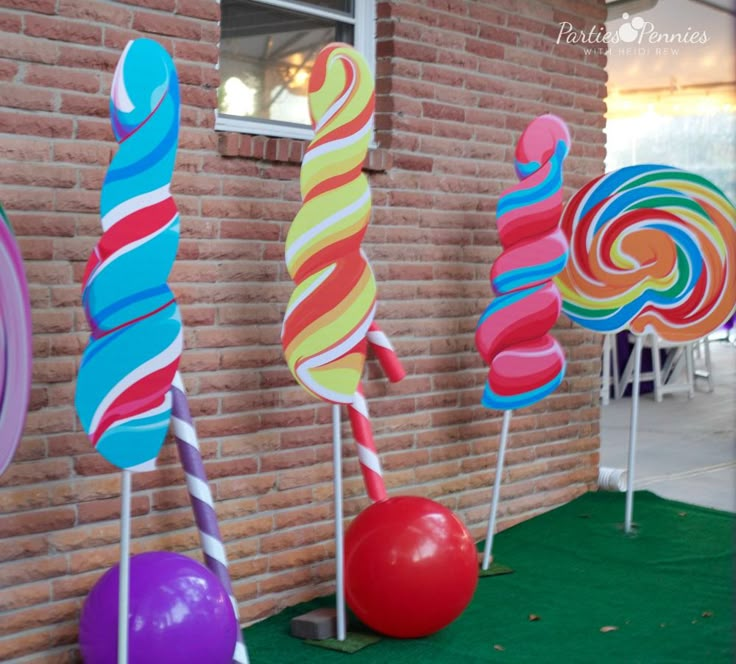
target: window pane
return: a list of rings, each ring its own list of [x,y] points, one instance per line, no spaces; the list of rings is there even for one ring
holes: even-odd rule
[[[307,0],[301,0],[302,4],[306,4],[341,12],[353,17],[353,7],[354,3],[350,0],[319,0],[315,1]]]
[[[221,83],[218,93],[218,109],[221,114],[310,125],[307,97],[307,86],[315,56],[323,46],[333,41],[353,42],[353,31],[351,25],[244,0],[222,0],[220,63]],[[345,5],[340,2],[310,4]]]

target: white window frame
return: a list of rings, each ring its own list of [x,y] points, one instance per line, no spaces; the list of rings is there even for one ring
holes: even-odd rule
[[[373,75],[375,73],[375,0],[355,0],[355,17],[348,17],[344,14],[327,9],[290,0],[252,0],[265,5],[297,11],[301,13],[353,25],[354,46],[366,59]],[[230,116],[223,116],[215,109],[216,118],[214,130],[284,138],[312,140],[314,133],[310,126],[292,123],[251,118],[237,118]]]

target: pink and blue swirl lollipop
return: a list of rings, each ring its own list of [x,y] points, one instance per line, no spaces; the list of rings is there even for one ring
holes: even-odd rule
[[[562,165],[570,147],[570,137],[565,123],[553,115],[544,115],[534,120],[523,133],[517,146],[515,165],[520,182],[502,193],[497,209],[498,234],[504,250],[491,268],[491,285],[496,295],[479,320],[475,335],[477,349],[490,368],[482,400],[483,406],[504,410],[520,408],[539,401],[558,387],[564,375],[565,359],[559,343],[549,333],[560,314],[560,294],[552,280],[564,267],[568,257],[567,241],[559,226],[562,209]]]
[[[490,369],[481,402],[486,407],[504,411],[492,500],[482,562],[482,571],[489,571],[506,446],[512,410],[538,402],[560,386],[565,370],[565,356],[557,340],[549,333],[560,314],[560,294],[552,280],[564,267],[568,257],[568,243],[559,228],[562,206],[563,162],[569,151],[571,140],[566,124],[555,115],[543,115],[532,121],[521,135],[515,154],[515,169],[520,182],[502,193],[497,208],[497,227],[503,251],[492,267],[490,277],[495,297],[480,318],[475,335],[476,347]]]
[[[112,129],[120,145],[103,182],[101,201],[102,235],[89,260],[83,282],[83,305],[92,333],[79,370],[75,405],[83,426],[98,451],[110,462],[123,469],[140,470],[153,467],[168,428],[171,411],[170,391],[182,350],[182,325],[175,297],[166,282],[177,253],[179,234],[179,214],[169,191],[177,149],[180,103],[177,73],[167,52],[153,40],[141,39],[128,43],[114,74],[110,104]]]

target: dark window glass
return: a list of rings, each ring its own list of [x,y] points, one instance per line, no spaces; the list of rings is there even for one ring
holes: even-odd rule
[[[307,86],[315,56],[324,45],[334,41],[353,43],[353,26],[349,23],[309,15],[298,11],[299,4],[316,5],[329,9],[352,13],[352,2],[336,0],[320,2],[294,3],[294,11],[245,0],[222,0],[220,60],[221,83],[218,93],[218,109],[220,114],[266,120],[310,125],[307,98]]]
[[[353,16],[353,2],[350,0],[326,0],[320,1],[300,0],[301,4],[311,5],[347,14],[349,16]]]

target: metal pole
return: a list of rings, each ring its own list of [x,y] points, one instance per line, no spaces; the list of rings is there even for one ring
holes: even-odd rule
[[[499,499],[503,468],[509,428],[512,411],[507,409],[504,413],[500,442],[497,459],[497,464],[493,490],[492,501],[489,517],[483,556],[482,568],[485,572],[489,567],[496,522],[496,518]]]
[[[346,639],[346,618],[344,580],[344,540],[343,536],[342,471],[341,440],[341,422],[340,405],[334,403],[332,408],[333,422],[333,467],[335,528],[336,570],[336,586],[337,638],[340,642]]]
[[[119,574],[118,656],[118,664],[128,664],[128,632],[130,557],[130,530],[131,508],[131,472],[123,469],[121,477],[121,540]]]
[[[629,448],[628,453],[628,465],[624,529],[627,534],[631,532],[633,511],[633,494],[635,467],[636,437],[637,437],[639,402],[640,386],[640,376],[642,345],[642,336],[636,335],[634,351],[634,372],[632,390],[632,395]]]

